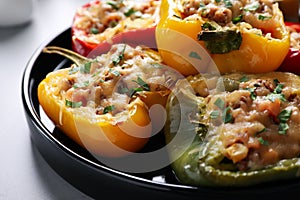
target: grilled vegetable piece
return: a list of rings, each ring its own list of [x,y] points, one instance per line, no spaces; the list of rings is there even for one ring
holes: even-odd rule
[[[299,120],[300,78],[292,73],[272,72],[271,73],[250,75],[242,74],[229,74],[222,76],[191,76],[187,78],[188,84],[178,81],[168,100],[167,107],[168,118],[165,128],[166,138],[169,144],[177,135],[183,135],[188,139],[177,142],[169,151],[170,159],[175,161],[171,163],[176,175],[182,183],[199,186],[229,186],[240,187],[287,179],[297,178],[300,167],[300,129]],[[178,123],[173,123],[176,118]]]

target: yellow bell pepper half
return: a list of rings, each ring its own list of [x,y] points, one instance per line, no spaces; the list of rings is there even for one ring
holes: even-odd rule
[[[76,109],[66,106],[64,100],[59,93],[58,84],[60,80],[68,75],[69,69],[62,69],[51,73],[39,84],[38,91],[38,98],[41,105],[45,112],[54,123],[57,126],[70,138],[93,154],[110,157],[120,157],[139,150],[148,142],[152,130],[151,121],[146,104],[138,98],[134,99],[128,106],[128,110],[123,112],[123,116],[121,121],[115,122],[118,119],[108,114],[94,116],[82,109]]]
[[[231,22],[224,26],[220,26],[215,22],[198,14],[194,14],[193,17],[184,17],[183,14],[184,5],[182,0],[162,0],[160,12],[161,19],[157,26],[156,33],[157,46],[164,62],[177,70],[185,76],[204,72],[208,72],[218,70],[221,74],[231,72],[260,73],[272,71],[276,70],[281,64],[288,52],[289,48],[289,34],[284,24],[283,15],[276,2],[272,6],[272,17],[263,19],[258,18],[259,25],[253,23],[252,25],[246,21],[242,21],[235,23]],[[217,29],[209,32],[208,39],[212,34],[210,44],[215,45],[219,39],[217,34],[221,35],[229,30],[240,37],[240,43],[237,48],[222,52],[214,52],[209,50],[206,39],[201,39],[201,35],[206,31],[204,27],[209,23],[213,24],[217,24]],[[222,50],[216,46],[218,51]],[[226,43],[227,38],[223,39]],[[273,24],[270,26],[266,25]]]

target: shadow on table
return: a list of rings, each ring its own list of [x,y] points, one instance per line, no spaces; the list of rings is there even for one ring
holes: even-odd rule
[[[91,200],[91,198],[82,193],[76,189],[68,183],[55,172],[47,163],[43,158],[36,147],[32,141],[31,143],[31,147],[34,164],[36,173],[37,173],[37,177],[40,178],[40,182],[45,189],[48,193],[50,198],[48,199],[59,200],[65,199],[80,200]]]
[[[25,23],[20,25],[12,26],[0,26],[0,42],[3,41],[7,40],[15,36],[16,35],[17,35],[27,28],[33,23],[30,22]]]

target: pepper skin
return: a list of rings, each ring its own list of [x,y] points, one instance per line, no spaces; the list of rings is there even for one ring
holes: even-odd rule
[[[289,35],[284,24],[282,12],[278,8],[277,4],[273,4],[273,15],[272,20],[276,21],[277,25],[269,29],[262,30],[262,34],[257,34],[253,28],[249,28],[249,24],[242,22],[233,24],[233,30],[241,33],[242,38],[242,42],[238,50],[233,50],[227,53],[210,53],[208,50],[209,56],[201,48],[207,49],[203,41],[198,41],[198,34],[205,30],[202,27],[205,23],[210,21],[198,15],[188,20],[182,15],[178,5],[182,1],[176,0],[162,0],[161,6],[160,19],[156,31],[156,35],[157,45],[163,59],[166,64],[173,67],[185,76],[202,72],[207,72],[215,70],[212,66],[216,65],[221,74],[231,72],[260,73],[273,71],[278,68],[287,54],[289,49]],[[191,54],[193,51],[198,53],[197,59]],[[210,56],[214,62],[214,65],[210,61]],[[269,32],[272,37],[267,36]],[[246,24],[247,28],[243,27]]]
[[[203,83],[206,82],[214,85],[210,80],[215,80],[217,83],[216,88],[220,82],[215,79],[208,80],[204,77],[196,76],[188,76],[188,83],[179,80],[172,92],[169,96],[166,108],[167,110],[167,119],[165,129],[166,142],[169,144],[174,143],[168,150],[173,169],[177,178],[181,183],[189,185],[198,186],[227,187],[227,186],[238,187],[248,186],[289,179],[293,179],[299,177],[300,161],[299,154],[293,157],[280,159],[276,162],[259,168],[255,167],[250,170],[239,170],[236,163],[224,156],[225,149],[221,141],[224,125],[214,125],[210,126],[209,111],[205,92],[199,95],[199,91],[203,91]],[[236,75],[229,75],[223,77],[225,89],[230,91],[234,94],[242,81],[240,77],[248,77],[263,80],[267,78],[279,80],[285,87],[292,87],[293,95],[299,95],[299,87],[300,81],[299,77],[290,73],[273,72],[264,74],[256,74],[252,76],[242,74]],[[294,132],[296,136],[299,132],[299,127],[296,121],[289,123],[291,127],[294,122],[296,128]],[[268,135],[279,136],[284,142],[286,135],[277,135],[276,131]],[[260,143],[258,148],[265,148],[272,144]],[[289,145],[285,146],[284,152],[289,151]],[[226,142],[234,141],[234,137],[230,137]],[[264,142],[273,140],[270,138],[266,138]],[[242,163],[247,161],[252,158],[247,157]],[[178,137],[182,137],[182,139],[173,142]],[[258,137],[261,132],[255,134],[254,137]],[[253,146],[254,142],[253,137],[250,141]],[[239,144],[243,143],[243,139],[240,138]],[[261,153],[258,159],[263,159]],[[234,130],[229,130],[230,134]],[[252,166],[256,164],[250,162]],[[259,163],[261,161],[254,161]],[[245,93],[245,91],[240,92]],[[257,148],[258,146],[252,148]]]
[[[146,20],[150,21],[150,19],[144,20],[145,26],[144,28],[141,22],[136,21],[136,28],[127,29],[124,19],[119,22],[121,26],[117,26],[113,28],[105,28],[102,32],[96,33],[92,33],[89,31],[96,23],[94,18],[94,21],[86,22],[83,26],[78,24],[86,18],[85,13],[81,13],[80,8],[75,14],[73,20],[71,28],[72,40],[72,49],[76,52],[84,56],[88,56],[99,45],[98,49],[102,49],[103,52],[108,51],[113,44],[122,43],[128,44],[132,46],[143,45],[155,48],[156,44],[155,36],[156,18],[157,14],[154,13],[152,23],[150,24]],[[109,3],[109,1],[94,0],[82,6],[81,10],[87,10],[86,13],[90,9],[95,10],[97,5],[104,3]],[[89,39],[96,35],[104,35],[96,39]],[[88,27],[82,27],[87,25],[85,24],[89,24]]]
[[[299,45],[295,45],[295,47],[291,41],[291,45],[288,53],[283,62],[277,71],[290,72],[300,75],[300,68],[298,67],[298,63],[300,63],[300,52]],[[286,26],[295,32],[300,33],[300,24],[295,22],[285,22]]]

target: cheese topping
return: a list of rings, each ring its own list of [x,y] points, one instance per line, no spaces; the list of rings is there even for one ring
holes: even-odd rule
[[[88,110],[87,115],[92,114],[91,116],[95,115],[101,115],[109,113],[113,116],[126,111],[131,100],[138,95],[143,95],[143,92],[164,91],[168,90],[178,78],[176,74],[161,63],[160,57],[156,53],[151,50],[139,47],[133,48],[126,44],[117,44],[112,46],[111,50],[107,54],[103,54],[95,58],[95,59],[80,66],[73,66],[69,71],[68,76],[60,80],[58,84],[58,89],[65,102],[66,106],[74,109],[78,108]]]
[[[265,34],[269,32],[272,34],[275,34],[271,31],[277,30],[275,29],[280,26],[278,20],[278,4],[271,0],[191,0],[181,0],[180,10],[179,11],[181,16],[178,16],[185,20],[193,20],[197,19],[203,20],[206,22],[212,22],[213,26],[229,27],[233,27],[239,23],[241,26],[245,26],[246,30],[250,27],[256,29],[261,34]]]

